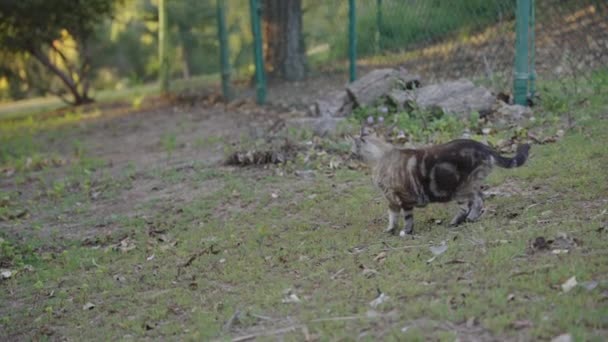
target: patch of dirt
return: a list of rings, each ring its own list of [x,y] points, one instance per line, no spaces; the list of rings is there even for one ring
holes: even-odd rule
[[[198,182],[196,174],[211,167],[218,172],[225,172],[222,168],[217,168],[225,159],[224,147],[241,142],[243,137],[252,140],[263,136],[268,129],[286,116],[284,112],[256,106],[249,101],[242,101],[236,104],[215,104],[210,107],[177,105],[122,115],[109,115],[96,120],[89,120],[72,127],[60,128],[60,133],[44,133],[37,137],[45,147],[42,153],[60,154],[68,160],[67,164],[28,173],[24,184],[17,184],[14,176],[0,179],[0,190],[14,194],[14,201],[24,205],[31,200],[55,209],[29,208],[27,217],[6,221],[0,221],[0,228],[15,239],[20,240],[31,234],[50,244],[62,244],[61,241],[79,240],[101,234],[105,235],[120,231],[120,224],[114,223],[109,218],[118,216],[131,217],[150,215],[168,207],[174,207],[214,193],[224,187],[220,178],[212,177]],[[66,180],[77,160],[73,155],[73,144],[76,140],[84,147],[86,157],[104,161],[106,165],[94,172],[88,203],[76,203],[67,208],[56,207],[63,204],[61,198],[55,200],[46,195],[46,191],[53,186],[54,182]],[[173,139],[173,147],[167,147],[162,139]],[[178,180],[164,179],[163,174],[174,174]],[[42,222],[40,229],[32,230],[30,226],[36,222]],[[66,196],[73,191],[82,191],[77,188],[66,187]]]

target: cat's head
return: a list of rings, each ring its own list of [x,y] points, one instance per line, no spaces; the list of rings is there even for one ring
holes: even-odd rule
[[[351,154],[356,157],[361,159],[366,162],[372,163],[381,158],[383,154],[391,148],[391,145],[386,142],[382,136],[368,127],[362,125],[359,135],[346,137],[347,141],[349,141],[351,146]]]

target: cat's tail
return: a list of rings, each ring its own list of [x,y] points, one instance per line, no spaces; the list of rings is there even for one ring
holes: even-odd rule
[[[497,151],[491,150],[492,156],[494,159],[497,166],[504,168],[513,168],[521,166],[525,163],[528,158],[530,148],[530,144],[522,144],[517,146],[515,157],[511,158],[501,156]]]

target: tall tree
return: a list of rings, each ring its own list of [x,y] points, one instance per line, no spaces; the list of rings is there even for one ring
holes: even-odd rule
[[[167,93],[169,89],[169,76],[170,72],[168,46],[168,32],[167,13],[166,0],[158,0],[158,23],[159,27],[158,31],[159,51],[159,59],[160,65],[159,76],[160,88],[162,93]]]
[[[307,66],[305,46],[302,31],[302,0],[264,0],[263,5],[263,27],[265,44],[264,47],[264,55],[266,71],[271,78],[279,78],[289,81],[298,81],[305,78],[307,70]]]
[[[10,0],[0,0],[0,44],[4,50],[12,52],[24,52],[37,60],[41,65],[60,79],[65,89],[72,96],[71,100],[66,99],[61,92],[56,93],[67,102],[77,105],[93,101],[89,96],[89,82],[91,59],[91,50],[89,44],[94,34],[96,25],[111,16],[115,8],[115,3],[121,0],[22,0],[18,1]]]

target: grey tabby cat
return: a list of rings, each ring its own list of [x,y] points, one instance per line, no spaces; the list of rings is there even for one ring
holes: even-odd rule
[[[412,234],[414,224],[413,207],[423,207],[430,203],[456,201],[460,204],[459,210],[449,223],[455,227],[465,221],[476,221],[483,212],[483,199],[481,191],[482,183],[495,166],[506,168],[514,168],[523,165],[528,157],[530,144],[519,145],[513,158],[504,157],[488,146],[476,141],[464,139],[454,140],[444,144],[417,149],[398,148],[386,142],[376,134],[368,134],[362,128],[360,136],[352,138],[352,152],[363,159],[373,169],[373,181],[382,191],[388,203],[389,223],[386,231],[395,234],[399,233],[397,224],[402,211],[406,225],[399,235]]]

